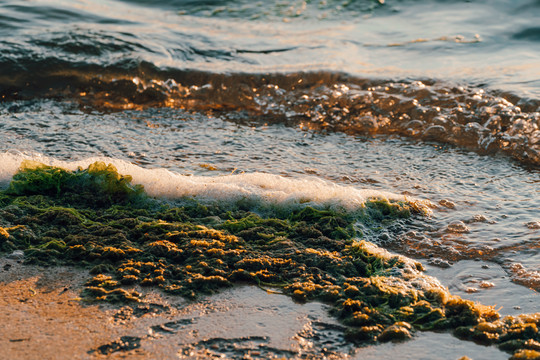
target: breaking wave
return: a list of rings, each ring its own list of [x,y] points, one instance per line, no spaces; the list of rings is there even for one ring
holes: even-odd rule
[[[275,205],[293,207],[300,205],[316,205],[351,210],[359,209],[368,199],[396,200],[406,201],[406,197],[384,191],[360,189],[348,186],[338,185],[315,177],[289,178],[277,175],[262,173],[255,173],[235,174],[224,176],[187,176],[164,169],[146,169],[122,160],[110,158],[96,157],[73,162],[61,161],[39,155],[29,156],[15,153],[5,152],[0,154],[0,162],[4,165],[0,169],[0,183],[7,184],[15,173],[27,162],[36,162],[73,171],[79,168],[86,168],[91,164],[99,161],[108,164],[112,164],[121,174],[131,176],[135,184],[142,185],[149,196],[172,199],[195,198],[199,201],[242,202],[249,202],[256,206]]]
[[[120,72],[116,69],[59,70],[41,72],[31,80],[23,77],[12,79],[9,85],[4,81],[1,98],[10,100],[43,97],[70,99],[78,102],[83,108],[110,111],[156,107],[180,108],[191,111],[219,113],[231,121],[257,123],[280,123],[312,130],[336,131],[351,134],[394,134],[423,140],[452,144],[483,153],[504,153],[524,163],[540,165],[540,101],[524,98],[508,93],[496,93],[473,87],[459,86],[430,80],[418,81],[391,81],[362,79],[343,74],[327,72],[276,74],[216,74],[203,72],[163,71],[143,62],[135,69]]]

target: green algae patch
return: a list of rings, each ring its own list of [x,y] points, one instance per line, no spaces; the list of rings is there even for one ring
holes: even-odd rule
[[[129,176],[120,175],[112,165],[97,162],[86,169],[71,171],[34,164],[25,164],[6,190],[0,192],[0,252],[24,251],[26,263],[48,266],[59,264],[88,268],[93,277],[86,283],[81,295],[85,301],[138,302],[143,297],[135,287],[152,287],[193,299],[242,282],[285,294],[300,302],[317,300],[330,304],[332,313],[347,327],[346,338],[355,343],[405,341],[421,330],[450,331],[460,338],[486,344],[493,344],[519,358],[539,352],[539,314],[503,318],[492,308],[453,296],[434,279],[423,274],[421,263],[392,254],[361,238],[363,229],[381,228],[396,221],[403,221],[422,210],[418,204],[372,200],[356,211],[350,212],[306,206],[288,211],[282,210],[263,215],[250,211],[246,204],[225,208],[217,204],[201,204],[193,200],[186,200],[176,205],[148,198],[141,187],[132,184]]]
[[[22,196],[39,195],[57,198],[62,197],[62,203],[68,203],[75,207],[103,207],[118,203],[123,203],[136,200],[144,194],[143,186],[131,184],[131,176],[121,176],[113,165],[100,162],[93,163],[86,169],[79,169],[75,171],[68,171],[60,168],[48,166],[36,162],[24,161],[20,170],[13,178],[5,194]]]

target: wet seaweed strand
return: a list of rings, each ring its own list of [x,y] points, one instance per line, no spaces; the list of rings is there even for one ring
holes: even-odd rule
[[[254,213],[240,203],[233,207],[186,200],[176,205],[148,197],[141,186],[133,185],[129,176],[120,175],[113,166],[98,162],[74,172],[27,162],[13,178],[8,188],[0,192],[0,252],[24,250],[26,263],[48,266],[59,264],[89,268],[92,276],[81,293],[86,301],[138,302],[142,295],[133,289],[134,285],[151,286],[191,299],[240,283],[249,283],[266,288],[272,288],[289,295],[298,301],[319,300],[332,305],[332,313],[347,326],[346,336],[350,341],[359,343],[406,340],[417,330],[453,331],[456,336],[485,344],[494,344],[513,354],[513,358],[538,358],[540,354],[540,313],[501,318],[493,308],[453,296],[433,279],[423,275],[421,264],[401,256],[393,255],[366,241],[357,240],[363,236],[356,225],[375,226],[409,217],[418,208],[407,203],[372,200],[354,214],[307,206],[286,212],[278,210],[272,218]]]

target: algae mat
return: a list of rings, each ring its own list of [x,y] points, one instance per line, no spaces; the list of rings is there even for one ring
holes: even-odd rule
[[[420,207],[414,203],[373,200],[354,211],[300,206],[296,209],[254,208],[251,202],[229,205],[202,203],[187,199],[171,202],[149,198],[142,187],[133,185],[129,176],[122,176],[110,165],[95,163],[88,168],[71,172],[57,168],[27,163],[0,195],[0,250],[7,253],[22,249],[27,264],[47,265],[74,265],[91,272],[80,294],[82,302],[144,303],[141,287],[158,288],[165,292],[196,301],[235,284],[251,284],[289,296],[300,302],[320,301],[328,305],[331,314],[339,320],[345,343],[357,346],[410,339],[418,331],[448,331],[463,339],[497,346],[517,358],[534,358],[540,356],[540,313],[501,318],[494,308],[453,296],[434,279],[424,275],[421,264],[407,258],[391,254],[364,240],[360,229],[379,227],[414,216],[422,216]]]

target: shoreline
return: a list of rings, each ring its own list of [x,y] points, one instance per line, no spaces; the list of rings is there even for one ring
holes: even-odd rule
[[[141,186],[131,186],[131,176],[121,176],[112,165],[94,163],[87,169],[74,172],[44,166],[21,170],[1,195],[5,210],[3,216],[10,227],[2,228],[3,251],[16,249],[1,267],[4,271],[6,317],[0,320],[26,332],[8,338],[9,343],[27,343],[22,348],[14,346],[12,357],[18,357],[17,351],[33,351],[32,334],[38,334],[37,347],[59,343],[58,337],[69,344],[81,341],[82,358],[121,356],[172,358],[350,358],[377,343],[391,343],[389,352],[401,353],[392,346],[406,340],[446,343],[451,331],[458,338],[485,344],[497,344],[501,349],[512,352],[523,349],[535,353],[538,314],[520,315],[501,319],[495,308],[453,295],[436,279],[426,275],[420,262],[390,252],[356,236],[364,233],[353,224],[361,220],[363,231],[411,216],[422,211],[415,202],[405,203],[370,200],[356,216],[308,206],[291,212],[276,212],[276,217],[263,217],[243,209],[225,211],[217,206],[207,207],[195,202],[178,208],[149,199]],[[85,335],[88,331],[106,336],[98,339]],[[82,336],[69,329],[85,328]],[[444,340],[432,340],[442,333]],[[64,266],[80,266],[88,271]],[[434,348],[424,343],[420,349]],[[123,305],[98,305],[105,302]],[[48,265],[65,265],[50,269]]]
[[[399,354],[406,358],[434,358],[451,360],[466,356],[479,359],[488,354],[493,359],[507,359],[510,355],[497,350],[495,346],[487,347],[457,339],[449,333],[417,332],[412,340],[357,347],[343,339],[344,327],[328,314],[328,306],[318,302],[296,303],[287,296],[268,293],[254,286],[239,285],[193,302],[155,290],[136,289],[145,293],[144,301],[134,304],[85,303],[78,298],[88,275],[87,271],[71,267],[44,267],[28,265],[3,257],[0,261],[0,310],[0,320],[6,333],[0,336],[0,345],[8,359],[40,358],[45,359],[92,359],[107,358],[154,359],[201,359],[214,357],[256,359],[270,358],[323,359],[378,359]],[[434,357],[428,349],[440,348],[442,352]]]

